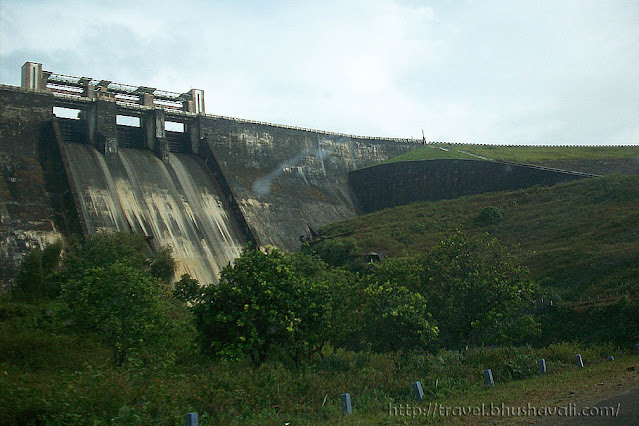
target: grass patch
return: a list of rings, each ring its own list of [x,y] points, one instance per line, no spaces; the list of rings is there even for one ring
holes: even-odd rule
[[[391,162],[398,161],[436,159],[475,159],[479,156],[494,160],[523,163],[536,163],[548,161],[573,160],[596,160],[619,159],[639,159],[639,146],[513,146],[491,145],[455,144],[442,144],[437,143],[427,145],[389,160]]]
[[[489,193],[449,200],[416,203],[361,216],[325,227],[321,233],[328,238],[354,238],[364,252],[386,250],[390,256],[422,253],[457,228],[470,234],[487,233],[497,238],[521,259],[538,281],[543,282],[566,300],[581,300],[599,296],[613,296],[620,292],[636,295],[639,291],[639,280],[636,273],[639,262],[639,194],[639,176],[614,176],[586,179],[546,188],[536,187],[510,192]],[[481,219],[481,212],[487,208],[500,212],[498,220],[485,221]]]

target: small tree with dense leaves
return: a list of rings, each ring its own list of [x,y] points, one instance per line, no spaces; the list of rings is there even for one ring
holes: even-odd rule
[[[326,284],[307,279],[296,268],[292,255],[283,253],[276,249],[269,248],[264,251],[245,249],[240,257],[231,265],[222,270],[219,285],[206,287],[202,301],[194,306],[197,328],[205,351],[211,353],[229,357],[250,356],[255,364],[263,363],[270,351],[284,351],[297,363],[322,340],[321,333],[327,321],[328,306],[325,296]]]
[[[527,269],[518,262],[496,239],[485,236],[471,237],[457,232],[450,237],[442,241],[426,254],[423,266],[422,293],[429,303],[429,309],[440,328],[441,342],[445,347],[457,347],[472,344],[476,345],[510,343],[516,343],[539,333],[537,322],[527,311],[531,305],[535,287]]]

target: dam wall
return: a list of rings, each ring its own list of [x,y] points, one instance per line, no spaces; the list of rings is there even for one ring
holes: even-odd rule
[[[440,159],[438,160],[421,160],[386,163],[354,171],[349,174],[349,182],[357,204],[358,212],[367,213],[420,201],[436,201],[489,192],[515,190],[537,185],[546,186],[597,175],[525,165],[493,161],[454,159]]]
[[[0,153],[3,168],[1,213],[3,240],[0,262],[3,268],[3,283],[11,282],[21,257],[29,249],[71,234],[89,235],[103,229],[135,232],[145,236],[152,250],[169,244],[178,262],[178,275],[188,273],[204,283],[215,283],[220,270],[238,256],[244,243],[251,242],[258,246],[272,245],[287,251],[300,248],[300,238],[328,223],[352,217],[355,211],[348,185],[348,172],[399,155],[417,147],[415,141],[367,138],[262,123],[147,105],[124,103],[105,95],[97,99],[80,96],[55,95],[47,90],[31,90],[2,86],[2,131],[0,139]],[[55,108],[70,108],[74,117],[57,116]],[[168,130],[168,122],[183,125],[182,131]],[[138,120],[138,125],[122,125],[119,120]]]
[[[62,199],[56,192],[56,185],[64,182],[64,177],[49,172],[57,167],[45,168],[51,161],[51,147],[55,152],[55,146],[50,144],[52,137],[50,129],[51,111],[53,107],[53,99],[50,95],[3,87],[0,93],[0,284],[9,281],[15,276],[21,257],[25,252],[60,239],[68,232]]]
[[[484,192],[516,189],[534,185],[549,185],[588,176],[581,174],[524,165],[472,160],[433,160],[374,165],[422,146],[420,140],[362,137],[205,114],[203,91],[195,89],[179,94],[141,86],[131,86],[83,77],[64,76],[41,70],[41,64],[27,63],[23,88],[0,86],[0,216],[2,284],[10,282],[25,251],[73,234],[90,235],[104,229],[134,232],[145,236],[152,251],[168,244],[178,262],[177,277],[186,272],[203,283],[217,283],[219,271],[235,259],[245,243],[294,250],[323,226],[355,215],[411,202],[452,198]]]
[[[309,235],[310,228],[317,230],[324,225],[349,218],[356,214],[348,184],[348,172],[360,167],[365,167],[415,149],[419,145],[413,141],[403,141],[375,138],[364,138],[299,129],[289,128],[212,116],[202,116],[200,120],[200,133],[203,141],[213,155],[230,188],[239,208],[258,244],[275,246],[288,250],[295,250],[300,248],[300,236]]]

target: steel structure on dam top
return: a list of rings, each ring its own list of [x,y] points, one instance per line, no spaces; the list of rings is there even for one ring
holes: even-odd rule
[[[159,108],[173,114],[188,113],[196,114],[205,113],[204,94],[203,90],[193,89],[183,94],[147,87],[116,83],[106,80],[98,80],[87,77],[78,77],[65,75],[43,70],[41,63],[27,62],[22,66],[21,87],[34,90],[50,90],[59,100],[60,107],[66,104],[64,100],[72,101],[66,105],[77,106],[73,101],[91,101],[99,99],[112,100],[122,107],[135,109],[140,107]]]
[[[70,76],[43,70],[41,63],[27,62],[22,66],[21,87],[32,90],[44,90],[53,94],[55,107],[77,110],[79,120],[59,117],[61,130],[67,141],[89,143],[106,155],[117,154],[118,146],[150,149],[164,161],[168,162],[169,152],[197,153],[200,136],[197,116],[205,113],[204,94],[203,90],[193,89],[185,93],[178,93],[142,86],[135,86],[90,78]],[[175,124],[173,129],[167,128],[167,123]],[[121,117],[126,124],[119,123]]]

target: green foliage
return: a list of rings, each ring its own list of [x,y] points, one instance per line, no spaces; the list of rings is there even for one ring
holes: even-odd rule
[[[320,232],[333,240],[339,240],[343,234],[356,240],[361,252],[387,250],[389,257],[413,255],[425,253],[451,233],[451,229],[460,229],[472,236],[480,234],[487,230],[513,253],[530,269],[532,277],[537,281],[545,280],[547,290],[568,301],[590,299],[599,295],[614,296],[618,293],[626,293],[631,297],[639,296],[639,200],[636,196],[639,191],[639,176],[621,176],[617,175],[576,181],[547,188],[535,187],[517,191],[482,194],[453,200],[417,203],[357,217],[325,227]],[[482,228],[473,219],[487,206],[501,209],[503,214],[497,226]]]
[[[541,325],[542,333],[538,340],[539,344],[544,345],[563,340],[576,340],[590,344],[611,342],[618,345],[639,342],[639,301],[625,296],[619,298],[603,299],[591,305],[583,305],[578,303],[570,304],[563,303],[546,307],[538,313]]]
[[[198,281],[187,274],[183,274],[180,280],[175,283],[173,293],[174,298],[180,301],[188,303],[198,303],[203,299],[204,290]]]
[[[121,365],[127,360],[133,351],[143,352],[150,348],[157,349],[170,338],[172,326],[170,319],[169,291],[161,282],[142,271],[117,261],[113,265],[93,267],[63,283],[62,300],[66,303],[69,317],[78,329],[94,332],[112,347],[116,364]]]
[[[172,255],[172,248],[168,246],[164,246],[149,256],[149,273],[154,277],[158,278],[166,284],[170,284],[173,280],[176,268],[176,262]]]
[[[561,371],[574,370],[574,353],[582,353],[588,366],[610,366],[598,353],[619,353],[619,349],[604,347],[583,348],[578,345],[561,345],[537,350],[526,347],[485,348],[466,351],[444,350],[432,353],[417,351],[402,354],[338,351],[303,368],[292,369],[272,359],[253,369],[246,362],[212,361],[200,357],[187,363],[164,367],[133,366],[118,368],[103,362],[105,349],[93,346],[93,358],[81,357],[83,363],[56,364],[57,368],[26,371],[11,360],[0,365],[0,387],[3,391],[0,418],[6,424],[60,424],[91,423],[178,424],[183,421],[184,412],[198,411],[202,424],[336,424],[344,421],[340,411],[339,394],[346,390],[352,394],[357,405],[353,420],[362,424],[383,424],[388,421],[387,411],[381,412],[390,403],[413,404],[414,400],[409,384],[420,379],[428,399],[446,403],[483,388],[482,369],[491,368],[498,384],[537,376],[536,359],[546,358],[549,371],[555,378],[549,382],[547,377],[521,384],[527,396],[532,386],[542,385],[551,391]],[[48,338],[55,351],[65,345],[69,348],[62,355],[79,352],[85,355],[82,341],[72,341],[50,334]],[[31,354],[47,352],[47,346],[38,346]],[[616,363],[623,362],[622,357],[616,356]]]
[[[60,301],[45,300],[37,304],[32,302],[28,303],[0,299],[0,365],[12,365],[21,370],[30,372],[44,370],[51,371],[74,368],[88,360],[105,360],[94,353],[101,353],[103,348],[96,339],[88,335],[79,336],[74,334],[64,332],[66,327],[60,320],[59,312],[62,308]]]
[[[53,281],[61,287],[60,301],[64,304],[63,315],[76,331],[93,333],[112,349],[115,362],[119,366],[134,356],[144,360],[171,359],[177,346],[188,346],[188,342],[193,336],[186,312],[175,304],[169,290],[168,283],[172,277],[175,266],[170,249],[164,248],[152,254],[143,237],[134,234],[101,232],[74,245],[65,258],[61,269]],[[55,257],[45,250],[41,256],[42,271],[53,267]]]
[[[478,156],[494,160],[530,163],[541,163],[545,161],[594,160],[634,159],[639,157],[639,148],[635,146],[614,147],[608,146],[523,146],[456,144],[436,143],[421,147],[392,159],[388,161],[424,160],[429,159],[478,159]]]
[[[60,261],[60,256],[63,245],[62,241],[59,240],[54,243],[47,245],[42,249],[36,248],[27,253],[22,259],[12,292],[13,296],[18,300],[27,300],[31,301],[51,298],[56,296],[59,292],[59,287],[53,276],[57,271]]]
[[[309,254],[319,256],[323,261],[332,266],[337,267],[344,267],[352,271],[359,271],[363,269],[364,265],[363,252],[355,238],[347,238],[325,239],[311,245],[303,247],[303,252]]]
[[[80,243],[76,244],[65,258],[61,279],[63,281],[82,275],[83,271],[90,268],[106,268],[116,262],[143,271],[153,277],[161,280],[167,284],[172,280],[175,269],[175,262],[171,255],[171,247],[164,247],[152,253],[147,242],[143,236],[131,233],[101,231],[87,238]]]
[[[222,269],[219,285],[207,287],[202,302],[194,307],[198,329],[205,351],[236,358],[241,354],[250,356],[255,364],[262,364],[270,350],[286,351],[297,364],[303,356],[322,344],[322,331],[328,323],[328,315],[330,308],[326,283],[307,279],[296,270],[294,258],[275,249],[253,250],[247,248],[233,265]]]
[[[460,148],[455,145],[443,144],[438,143],[419,147],[419,148],[390,159],[385,162],[409,161],[416,160],[447,159],[467,159],[474,160],[478,158],[464,152],[466,145],[464,148]]]
[[[371,277],[378,282],[382,283],[387,282],[391,282],[396,286],[402,286],[414,292],[419,292],[422,290],[423,264],[422,256],[408,256],[388,258],[384,262],[373,265],[369,272]]]
[[[533,318],[525,313],[531,305],[534,288],[526,269],[518,263],[496,239],[485,237],[470,237],[458,232],[436,245],[425,257],[424,268],[424,278],[422,290],[429,303],[429,307],[440,328],[442,344],[446,347],[456,347],[469,344],[480,345],[502,343],[511,343],[538,333],[537,326]]]
[[[499,222],[503,216],[503,212],[501,208],[492,206],[487,206],[489,207],[485,207],[475,219],[475,224],[482,226],[494,224]]]
[[[427,302],[421,294],[409,290],[405,287],[386,282],[380,285],[375,283],[365,289],[362,315],[364,340],[372,350],[379,352],[385,352],[401,350],[422,349],[428,348],[430,343],[437,337],[438,329],[433,323]]]

